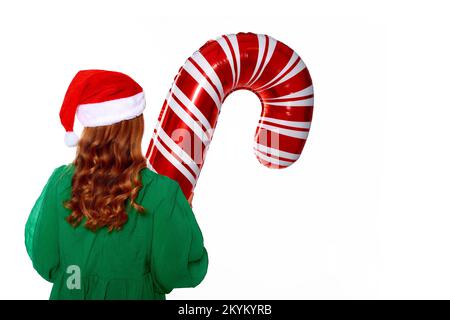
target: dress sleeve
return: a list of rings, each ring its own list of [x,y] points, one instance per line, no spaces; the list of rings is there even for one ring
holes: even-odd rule
[[[156,289],[161,293],[169,293],[175,288],[195,287],[203,280],[206,274],[208,266],[208,256],[206,248],[204,246],[203,237],[192,210],[180,188],[177,183],[174,193],[157,208],[154,218],[152,249],[152,268]]]
[[[59,246],[58,233],[57,212],[56,181],[62,167],[55,169],[45,186],[41,194],[32,209],[25,227],[25,243],[27,251],[35,269],[42,277],[48,281],[53,282],[59,266]]]

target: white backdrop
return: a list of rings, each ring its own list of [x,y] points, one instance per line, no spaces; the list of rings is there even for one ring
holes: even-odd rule
[[[209,39],[225,34],[246,31],[269,34],[296,50],[309,67],[315,86],[315,111],[310,135],[300,160],[288,169],[277,171],[260,166],[252,152],[252,140],[260,110],[258,99],[249,92],[236,92],[227,99],[196,190],[193,205],[210,257],[209,271],[203,283],[196,288],[174,290],[169,299],[223,299],[408,298],[450,298],[450,232],[449,181],[450,177],[448,76],[449,72],[448,9],[431,1],[424,6],[418,1],[377,1],[372,3],[359,1],[239,1],[179,1],[18,1],[0,4],[0,32],[1,158],[0,299],[48,299],[51,286],[35,273],[25,251],[23,233],[28,213],[54,167],[72,161],[75,149],[65,148],[58,113],[65,91],[72,77],[79,69],[98,68],[123,71],[138,81],[147,93],[146,130],[143,146],[144,153],[163,100],[178,69],[190,55]]]

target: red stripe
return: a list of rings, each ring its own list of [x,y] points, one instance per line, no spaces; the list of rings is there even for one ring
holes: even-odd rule
[[[145,157],[148,158],[149,158],[150,155],[153,151],[154,153],[154,151],[153,147],[154,149],[153,136],[152,139],[150,141]],[[153,131],[156,132],[156,129]]]
[[[237,36],[238,43],[240,52],[240,66],[241,64],[239,81],[236,85],[237,88],[239,88],[244,84],[248,83],[256,67],[257,60],[259,48],[257,35],[249,33],[250,34],[241,34]]]
[[[221,81],[224,92],[225,93],[232,89],[233,80],[232,71],[230,64],[226,62],[227,61],[227,57],[225,53],[222,48],[217,41],[213,41],[204,46],[200,50],[201,53],[213,68]],[[217,64],[218,61],[224,61],[219,67]]]
[[[312,85],[312,82],[308,71],[306,68],[291,78],[287,81],[281,83],[269,89],[267,89],[259,93],[264,100],[280,97],[300,91]]]
[[[268,104],[270,104],[270,102],[286,102],[297,101],[309,99],[313,97],[314,95],[315,94],[311,94],[300,97],[292,98],[272,99],[265,99],[265,102]]]
[[[178,117],[174,111],[168,106],[166,116],[161,123],[161,126],[169,137],[177,143],[183,142],[184,149],[197,163],[197,160],[193,154],[200,152],[201,156],[206,148],[199,136],[196,135],[187,125],[182,119]]]
[[[285,158],[281,156],[277,156],[276,154],[272,154],[268,152],[266,152],[259,150],[256,148],[254,148],[255,153],[256,151],[266,156],[274,159],[275,160],[285,161],[288,162],[293,163],[297,160],[295,160],[289,158]]]
[[[289,126],[271,122],[269,120],[265,120],[261,119],[259,121],[260,125],[261,123],[273,126],[280,128],[287,129],[291,130],[296,131],[308,132],[310,130],[307,128],[301,128]]]
[[[301,107],[290,107],[280,106],[274,107],[268,106],[263,103],[263,108],[262,117],[274,118],[282,120],[292,121],[307,122],[311,122],[313,113],[313,106]]]
[[[234,82],[237,83],[238,72],[237,67],[237,59],[236,54],[232,45],[230,41],[227,36],[223,36],[223,37],[227,43],[228,46],[231,52],[233,60],[233,64],[235,77]]]
[[[268,51],[269,40],[268,36],[265,36],[266,40],[264,50],[262,59],[257,71],[255,75],[255,79],[257,77],[264,65],[265,61],[267,57]],[[259,80],[258,78],[258,81],[255,82],[255,84],[253,84],[253,87],[258,87],[255,85]],[[254,81],[254,79],[251,80]],[[261,76],[260,77],[261,79]]]
[[[191,58],[187,59],[194,65],[203,76],[213,88],[219,98],[221,97],[221,95],[218,89],[211,79],[210,78],[200,66]]]
[[[170,147],[158,136],[157,137],[157,138],[160,143],[170,154],[177,159],[177,161],[181,163],[185,168],[187,170],[196,178],[196,173],[179,157],[175,152],[171,151]],[[182,143],[179,144],[177,143],[181,149],[182,149],[186,152]]]
[[[279,164],[275,164],[271,162],[269,162],[257,156],[256,156],[259,162],[263,165],[269,168],[274,169],[279,169],[286,168],[287,166]]]
[[[177,79],[176,83],[178,87],[197,107],[208,120],[212,127],[214,126],[217,120],[218,114],[218,109],[216,108],[214,100],[210,96],[197,82],[196,80],[183,69]]]
[[[170,97],[176,102],[180,105],[180,107],[188,113],[209,136],[210,132],[208,132],[208,128],[206,128],[194,114],[190,112],[186,105],[185,105],[172,93]]]
[[[299,62],[300,60],[300,58],[297,58],[293,64],[280,76],[277,79],[274,83],[264,85],[264,86],[258,89],[258,92],[263,91],[268,87],[272,86],[275,83],[280,80],[291,71],[294,69]],[[267,82],[269,82],[273,79],[271,79]],[[284,69],[284,66],[283,67]]]
[[[306,140],[283,135],[277,133],[260,127],[258,127],[256,131],[255,138],[256,142],[262,145],[269,147],[296,154],[301,154],[303,148]]]

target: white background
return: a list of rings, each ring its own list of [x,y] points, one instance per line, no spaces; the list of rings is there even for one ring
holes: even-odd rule
[[[450,176],[448,75],[450,54],[448,8],[438,2],[394,1],[242,1],[77,1],[13,1],[0,3],[0,56],[1,146],[0,299],[47,299],[51,288],[32,268],[25,250],[23,232],[28,213],[54,167],[72,161],[75,150],[66,148],[63,143],[64,132],[59,122],[58,113],[66,88],[76,71],[90,67],[122,71],[136,79],[147,93],[146,130],[143,147],[145,151],[162,102],[178,69],[190,55],[209,39],[225,34],[246,31],[268,34],[284,42],[298,52],[310,70],[315,88],[315,111],[310,135],[300,160],[286,170],[269,170],[258,163],[252,152],[252,140],[260,110],[258,99],[249,92],[236,92],[227,99],[194,198],[194,210],[203,232],[210,259],[209,271],[203,283],[194,289],[174,290],[167,299],[242,299],[293,299],[340,298],[345,299],[450,298],[450,223],[449,186]]]

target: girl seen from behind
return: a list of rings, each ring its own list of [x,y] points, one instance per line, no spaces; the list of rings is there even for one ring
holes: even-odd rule
[[[73,163],[59,167],[54,170],[32,210],[26,224],[25,233],[26,248],[34,267],[42,277],[53,283],[50,299],[165,299],[165,295],[176,288],[197,286],[207,274],[208,256],[204,246],[202,234],[188,201],[175,181],[149,170],[141,149],[141,144],[144,128],[143,111],[145,107],[145,98],[141,87],[128,76],[117,72],[98,70],[86,70],[78,72],[69,87],[60,112],[61,121],[66,130],[66,145],[77,145],[77,153]],[[85,128],[78,142],[73,132],[75,113]]]

